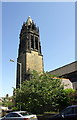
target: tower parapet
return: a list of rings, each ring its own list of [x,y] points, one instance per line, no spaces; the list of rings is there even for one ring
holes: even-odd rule
[[[20,34],[20,41],[19,54],[19,56],[21,52],[27,52],[25,51],[30,52],[31,52],[31,50],[39,51],[37,52],[41,55],[42,55],[41,51],[41,47],[39,35],[39,27],[37,27],[33,20],[29,17],[28,17],[27,21],[23,23],[23,24]]]

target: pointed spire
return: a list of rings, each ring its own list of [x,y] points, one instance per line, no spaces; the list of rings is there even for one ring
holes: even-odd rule
[[[32,24],[32,20],[30,16],[29,16],[27,20],[27,23],[28,25]]]

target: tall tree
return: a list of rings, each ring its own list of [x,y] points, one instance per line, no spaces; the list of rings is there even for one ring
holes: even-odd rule
[[[60,106],[60,102],[62,102],[65,98],[63,91],[64,86],[61,83],[61,79],[57,78],[58,77],[53,77],[53,76],[47,73],[39,74],[35,71],[33,71],[31,76],[31,80],[25,80],[22,84],[21,91],[19,88],[15,90],[14,98],[16,102],[16,106],[18,110],[19,107],[21,103],[22,109],[22,110],[26,110],[30,111],[34,113],[42,113],[47,111],[58,110],[58,109]]]

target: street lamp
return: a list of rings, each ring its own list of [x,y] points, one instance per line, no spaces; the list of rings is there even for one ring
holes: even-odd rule
[[[20,66],[20,89],[21,91],[21,86],[22,74],[22,64],[23,63],[17,62]],[[11,62],[16,62],[14,60],[10,59]],[[21,103],[20,105],[20,111],[21,109]]]
[[[21,91],[21,86],[22,74],[22,63],[18,62],[17,62],[20,66],[20,89]]]

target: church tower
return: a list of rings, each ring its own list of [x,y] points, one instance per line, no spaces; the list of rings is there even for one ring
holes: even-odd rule
[[[30,74],[31,73],[29,72],[34,70],[40,73],[44,72],[43,71],[43,57],[41,51],[41,46],[40,42],[39,29],[34,22],[29,16],[26,22],[24,22],[24,25],[23,23],[22,28],[20,34],[20,40],[18,54],[17,62],[20,63],[21,63],[22,67],[21,72],[21,82],[23,82],[25,80],[29,79]],[[17,76],[16,87],[17,87],[19,83],[20,85],[20,66],[21,65],[17,64]]]

